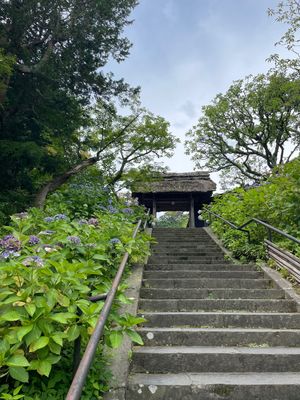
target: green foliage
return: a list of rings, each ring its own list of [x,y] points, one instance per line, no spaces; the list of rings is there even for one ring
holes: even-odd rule
[[[203,107],[203,116],[199,119],[198,123],[188,134],[190,138],[187,142],[187,150],[199,168],[204,166],[212,171],[223,171],[223,180],[236,184],[244,184],[250,182],[259,182],[263,179],[278,165],[283,164],[298,153],[300,145],[298,127],[299,113],[300,85],[299,77],[297,78],[277,72],[273,74],[250,76],[243,80],[235,81],[225,94],[218,94],[211,105]]]
[[[123,36],[123,29],[130,23],[129,16],[136,4],[136,0],[89,1],[82,7],[82,1],[43,0],[39,2],[29,0],[25,2],[2,1],[0,5],[0,35],[1,39],[0,60],[0,148],[0,177],[1,183],[0,206],[0,223],[5,222],[5,216],[24,209],[32,204],[32,199],[38,188],[55,176],[60,174],[81,159],[76,152],[76,143],[80,142],[81,129],[89,124],[87,115],[91,100],[100,99],[104,102],[117,99],[126,103],[140,90],[131,88],[122,80],[115,80],[112,74],[104,74],[103,69],[110,57],[121,63],[128,55],[131,44],[127,38]]]
[[[299,20],[300,11],[299,2],[296,0],[286,0],[284,1],[280,1],[275,9],[268,9],[268,15],[274,17],[277,22],[282,23],[288,26],[287,29],[280,39],[275,45],[279,45],[282,46],[290,52],[288,58],[283,58],[278,54],[273,54],[270,56],[268,61],[274,61],[276,70],[292,71],[297,77],[299,74],[299,64],[300,60],[298,47],[299,39],[300,18]]]
[[[178,211],[174,212],[170,211],[172,212],[167,212],[163,215],[157,219],[156,224],[157,227],[173,227],[180,228],[180,227],[184,228],[187,226],[189,217],[186,213]]]
[[[75,183],[64,188],[49,199],[45,212],[35,209],[13,216],[11,225],[2,227],[2,238],[0,242],[0,372],[3,384],[0,390],[3,399],[60,399],[64,397],[71,379],[72,361],[71,349],[74,341],[80,334],[86,342],[92,332],[104,302],[100,301],[94,303],[89,300],[89,296],[107,292],[116,273],[120,260],[126,250],[130,253],[130,263],[141,262],[148,252],[148,236],[141,233],[133,240],[132,235],[138,216],[144,212],[137,206],[128,204],[128,200],[116,199],[109,190],[91,180],[85,184]],[[133,330],[133,326],[145,320],[127,314],[119,315],[118,309],[121,304],[129,301],[123,293],[126,287],[122,284],[112,309],[101,346],[105,343],[109,346],[117,348],[125,334],[137,343],[142,344],[140,336]],[[104,369],[104,359],[100,358],[99,367],[95,366],[90,378],[83,399],[98,398],[107,385],[105,381],[98,381],[99,371]],[[18,382],[23,382],[23,387],[17,393]]]
[[[239,188],[227,193],[217,196],[210,207],[211,210],[237,225],[240,226],[252,217],[263,220],[280,229],[296,237],[300,238],[300,160],[299,158],[276,169],[265,184],[248,190]],[[249,244],[246,235],[231,228],[220,220],[213,217],[212,229],[223,241],[226,247],[233,252],[233,256],[247,260],[253,260],[265,257],[263,242],[267,237],[267,233],[265,228],[254,223],[245,228],[250,231],[251,239],[251,243]],[[279,235],[273,233],[273,240],[280,246],[295,253],[296,255],[300,256],[300,248],[294,243],[286,239]],[[209,219],[208,213],[203,213],[204,218]]]

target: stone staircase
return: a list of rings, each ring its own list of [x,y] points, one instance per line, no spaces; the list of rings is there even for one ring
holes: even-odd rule
[[[285,293],[254,266],[234,264],[225,259],[221,250],[204,229],[154,229],[153,234],[159,243],[152,247],[152,254],[145,268],[142,287],[140,292],[139,311],[148,321],[138,330],[146,345],[133,348],[131,369],[126,394],[126,400],[195,400],[220,400],[224,399],[237,400],[300,400],[300,315],[297,311],[295,302],[285,298]]]

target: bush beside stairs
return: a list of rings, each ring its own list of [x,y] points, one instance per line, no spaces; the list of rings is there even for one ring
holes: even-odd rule
[[[152,231],[158,243],[152,247],[152,254],[144,270],[142,286],[140,291],[139,312],[147,321],[138,331],[143,338],[146,346],[134,347],[126,394],[126,400],[220,400],[224,399],[237,400],[300,400],[300,315],[297,311],[296,301],[286,298],[284,291],[254,265],[236,264],[226,259],[221,249],[203,228],[178,229],[170,228],[157,228]]]

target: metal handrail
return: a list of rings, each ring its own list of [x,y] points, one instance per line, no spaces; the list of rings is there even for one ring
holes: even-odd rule
[[[224,218],[220,215],[211,211],[207,207],[202,208],[210,214],[210,215],[214,215],[216,217],[220,219],[225,223],[230,226],[234,229],[241,231],[247,234],[248,235],[248,239],[249,243],[251,239],[250,235],[250,232],[244,228],[250,224],[254,222],[263,226],[268,230],[268,237],[271,242],[272,242],[272,231],[275,232],[300,245],[300,240],[289,234],[259,219],[253,217],[245,223],[240,226],[238,226]]]
[[[90,368],[96,352],[99,341],[102,335],[108,317],[124,271],[129,257],[129,253],[125,252],[113,282],[110,290],[107,294],[98,296],[94,299],[91,298],[91,301],[96,301],[105,296],[106,300],[98,318],[96,325],[85,350],[74,376],[65,400],[79,400]],[[133,240],[136,236],[142,224],[142,219],[140,219],[135,228],[132,236]],[[143,227],[146,228],[146,222]],[[147,215],[149,217],[149,209]]]

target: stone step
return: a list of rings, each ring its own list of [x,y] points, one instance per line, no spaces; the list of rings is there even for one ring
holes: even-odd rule
[[[154,264],[182,264],[182,263],[186,264],[190,263],[191,264],[203,264],[208,263],[206,264],[225,263],[223,264],[229,263],[229,260],[225,260],[223,256],[209,257],[191,257],[187,256],[175,257],[170,257],[172,256],[166,257],[150,256],[149,259],[149,263]]]
[[[285,294],[282,290],[278,289],[207,289],[155,289],[141,288],[140,293],[140,298],[143,299],[210,299],[258,299],[262,298],[277,299],[281,299],[285,298]]]
[[[155,258],[166,258],[171,259],[169,258],[174,258],[182,260],[183,259],[196,258],[200,259],[201,258],[208,258],[224,260],[225,254],[221,252],[213,251],[212,252],[203,250],[205,251],[199,252],[201,251],[190,253],[169,252],[152,252],[152,257]]]
[[[209,243],[200,243],[188,241],[183,245],[182,244],[179,248],[176,244],[168,243],[163,243],[159,242],[155,244],[152,244],[151,247],[153,249],[176,249],[179,251],[187,251],[195,249],[204,249],[206,248],[211,249],[215,249],[220,250],[219,246],[213,242]]]
[[[226,347],[178,346],[162,346],[152,347],[142,346],[133,348],[132,372],[153,373],[172,373],[195,372],[287,372],[300,372],[300,348],[286,347],[251,348],[245,347]]]
[[[227,264],[223,263],[215,264],[209,263],[211,264],[193,264],[146,264],[143,271],[164,270],[188,270],[211,271],[258,271],[257,267],[247,264]]]
[[[182,237],[177,235],[175,236],[163,237],[161,238],[157,237],[153,237],[155,241],[162,245],[171,245],[174,243],[179,243],[183,245],[188,245],[192,243],[200,245],[208,244],[212,245],[216,243],[211,238],[207,237],[196,236],[192,237]]]
[[[281,373],[205,373],[155,374],[134,374],[129,377],[129,384],[126,395],[126,400],[234,400],[299,400],[300,386],[299,373],[279,372]]]
[[[266,279],[220,279],[204,278],[202,279],[143,279],[143,287],[154,288],[235,288],[246,289],[250,288],[252,289],[271,288],[273,284],[272,280]]]
[[[162,271],[158,270],[152,271],[147,271],[149,270],[144,271],[143,277],[146,279],[171,279],[186,278],[190,279],[194,278],[199,279],[206,278],[231,279],[229,278],[251,279],[264,278],[264,272],[252,271],[200,271],[181,269],[183,270],[176,270]]]
[[[265,299],[140,299],[139,304],[140,310],[149,311],[168,311],[172,312],[177,311],[222,311],[229,310],[259,312],[267,311],[268,312],[297,312],[295,302],[291,300]]]
[[[262,329],[222,328],[140,328],[136,329],[143,339],[145,346],[240,346],[244,347],[248,346],[252,348],[261,347],[283,346],[288,347],[293,347],[300,346],[300,329],[296,330],[280,329]]]
[[[209,328],[246,328],[291,329],[299,329],[300,325],[300,313],[275,313],[229,312],[143,312],[142,315],[146,320],[142,325],[146,327],[186,327]]]

